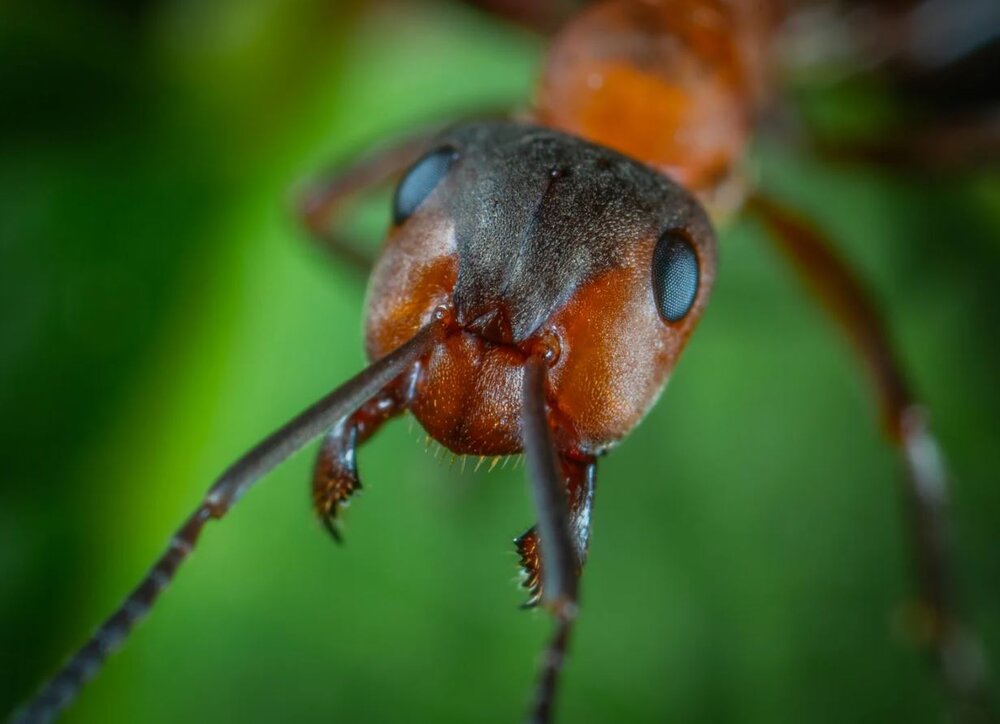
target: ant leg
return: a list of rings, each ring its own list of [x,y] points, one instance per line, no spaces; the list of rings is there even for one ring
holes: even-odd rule
[[[869,140],[842,141],[817,136],[809,140],[809,149],[822,157],[836,162],[857,163],[870,163],[899,170],[946,171],[988,166],[995,163],[1000,156],[1000,112],[993,112],[947,119],[933,119],[922,124],[900,129],[891,136],[883,136]]]
[[[373,256],[330,229],[332,220],[345,202],[367,188],[386,182],[415,162],[428,148],[441,129],[407,139],[362,157],[345,167],[336,169],[307,184],[296,196],[295,210],[301,222],[319,244],[335,258],[367,276],[374,262]]]
[[[264,440],[229,467],[209,490],[200,505],[171,538],[167,548],[121,605],[40,691],[12,720],[18,724],[32,724],[50,721],[75,698],[83,684],[94,676],[107,658],[124,640],[135,626],[148,612],[194,547],[206,522],[212,519],[221,519],[255,482],[318,435],[355,411],[411,368],[437,341],[437,324],[424,328],[394,352],[376,362],[320,400]]]
[[[889,439],[899,451],[906,469],[904,494],[909,511],[911,536],[919,587],[920,642],[929,648],[944,684],[955,705],[958,721],[991,721],[992,704],[989,699],[986,668],[981,647],[975,637],[962,626],[956,609],[952,555],[945,514],[948,480],[938,444],[928,426],[925,412],[911,395],[876,308],[859,281],[833,251],[824,235],[812,224],[769,199],[757,195],[749,201],[749,208],[763,221],[777,245],[852,342],[872,377]]]
[[[396,389],[387,389],[362,407],[352,415],[338,422],[328,434],[317,456],[313,474],[312,489],[313,505],[324,526],[337,543],[343,542],[337,520],[338,512],[349,503],[350,497],[362,487],[357,471],[356,458],[356,448],[367,440],[385,421],[398,414],[405,408],[405,399]]]
[[[546,402],[545,361],[538,357],[531,357],[526,361],[522,397],[524,448],[532,496],[537,513],[544,595],[542,603],[555,617],[555,632],[544,653],[529,719],[533,724],[544,724],[552,720],[554,698],[578,604],[578,574],[580,562],[571,526],[560,457],[553,442]]]
[[[579,577],[586,562],[591,532],[591,524],[596,478],[596,462],[592,457],[582,461],[574,460],[561,456],[560,459],[569,509],[569,525],[578,561],[576,573]],[[532,526],[514,541],[519,555],[523,579],[522,586],[529,591],[529,598],[523,606],[527,608],[534,608],[543,598],[541,562],[537,526]]]

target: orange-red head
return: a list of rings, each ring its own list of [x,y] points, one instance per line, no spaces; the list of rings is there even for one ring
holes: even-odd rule
[[[448,319],[444,336],[408,382],[409,408],[432,437],[454,452],[484,455],[507,454],[521,450],[521,395],[524,359],[542,354],[550,362],[548,399],[560,448],[592,454],[606,449],[633,429],[658,395],[703,310],[711,288],[716,264],[715,240],[707,217],[690,194],[654,171],[615,152],[553,130],[509,122],[488,122],[461,127],[449,133],[403,177],[395,198],[395,224],[370,282],[365,342],[369,356],[379,358],[399,346],[436,315]]]

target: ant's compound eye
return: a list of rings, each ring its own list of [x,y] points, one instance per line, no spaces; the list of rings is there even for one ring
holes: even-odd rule
[[[393,201],[393,222],[397,225],[409,218],[444,178],[459,155],[455,149],[448,147],[430,152],[417,161],[407,172],[396,189]]]
[[[652,279],[654,295],[658,311],[664,320],[670,322],[679,322],[689,313],[697,293],[699,282],[699,266],[697,254],[686,234],[678,230],[667,230],[658,241],[653,255],[652,270]]]

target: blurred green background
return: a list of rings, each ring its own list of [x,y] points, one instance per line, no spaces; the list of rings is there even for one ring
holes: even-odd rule
[[[296,180],[377,141],[434,120],[527,102],[543,42],[456,3],[242,0],[93,3],[12,0],[0,5],[0,621],[0,712],[8,712],[68,655],[128,591],[217,473],[248,446],[364,365],[359,335],[364,282],[308,245],[286,203]],[[892,621],[911,590],[895,457],[880,438],[873,407],[850,356],[752,225],[738,224],[724,235],[717,293],[664,398],[637,432],[601,464],[594,537],[583,589],[584,606],[560,704],[561,721],[939,722],[943,701],[927,669]],[[312,454],[302,454],[270,476],[221,524],[215,525],[156,610],[65,717],[73,722],[516,721],[523,711],[548,620],[520,610],[512,538],[533,521],[521,471],[462,472],[425,453],[405,421],[390,426],[359,454],[366,492],[348,512],[345,546],[334,546],[311,515],[307,487]],[[917,179],[863,168],[836,168],[772,148],[760,156],[767,186],[824,222],[878,293],[956,474],[953,505],[963,598],[995,664],[1000,663],[999,315],[1000,185],[994,172]],[[384,193],[356,223],[373,240],[388,221]],[[837,97],[814,96],[816,112],[838,107]]]

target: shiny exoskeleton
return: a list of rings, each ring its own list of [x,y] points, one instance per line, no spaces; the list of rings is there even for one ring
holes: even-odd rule
[[[495,456],[522,451],[520,401],[525,359],[535,354],[546,356],[550,412],[567,426],[556,432],[558,448],[576,455],[596,456],[625,436],[637,424],[660,391],[708,299],[715,271],[715,239],[707,217],[689,193],[662,175],[615,152],[559,132],[529,125],[497,122],[464,126],[439,138],[439,148],[417,163],[402,182],[404,191],[418,174],[423,199],[399,217],[371,276],[365,333],[366,352],[373,361],[387,355],[432,321],[435,310],[444,310],[448,320],[442,340],[422,363],[404,401],[430,436],[454,453]],[[657,246],[682,245],[691,263],[667,291],[687,296],[668,319],[654,290],[679,269],[677,258],[655,254]],[[626,336],[645,340],[642,345],[623,345]],[[442,154],[452,160],[446,167],[435,160]]]

